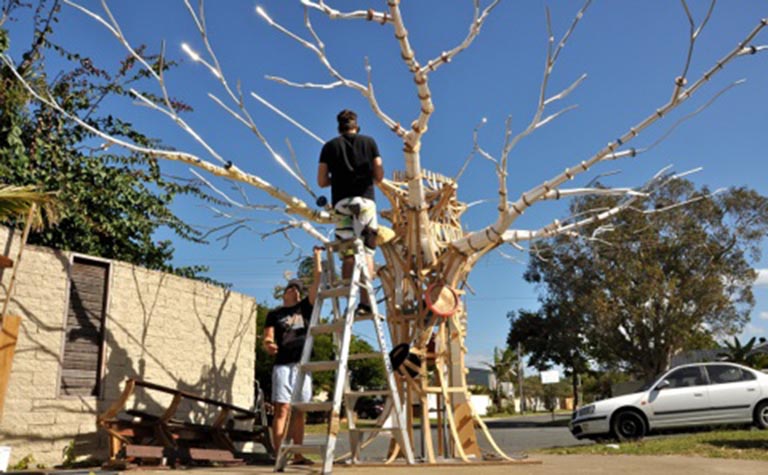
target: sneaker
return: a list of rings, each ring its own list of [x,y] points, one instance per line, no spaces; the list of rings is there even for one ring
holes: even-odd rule
[[[372,314],[372,309],[370,305],[366,304],[360,303],[357,307],[355,311],[355,316],[359,317],[368,316]]]

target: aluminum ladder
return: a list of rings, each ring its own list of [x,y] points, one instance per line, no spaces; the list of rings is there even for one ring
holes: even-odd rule
[[[325,249],[327,256],[321,275],[321,279],[298,369],[296,381],[292,395],[291,407],[305,412],[324,412],[328,414],[328,428],[326,442],[318,444],[294,444],[290,437],[290,416],[286,429],[286,436],[278,452],[274,471],[282,472],[292,454],[319,454],[322,460],[321,474],[331,474],[333,465],[335,447],[340,427],[340,413],[344,402],[348,421],[351,451],[350,463],[359,463],[360,452],[365,443],[364,438],[372,439],[381,433],[389,432],[397,443],[408,465],[414,463],[413,451],[408,435],[405,416],[389,356],[389,351],[383,328],[384,316],[378,313],[371,277],[369,273],[363,244],[360,239],[327,242]],[[350,392],[348,363],[350,359],[380,358],[384,364],[387,385],[385,390]],[[300,402],[302,389],[307,373],[335,371],[334,386],[331,400],[324,402]],[[358,397],[379,395],[387,398],[384,414],[379,419],[376,427],[357,428],[352,415],[355,401]],[[353,323],[370,319],[374,324],[379,351],[374,353],[365,353],[350,355],[350,348]],[[336,359],[329,361],[310,361],[314,344],[315,337],[322,334],[333,334],[336,345]],[[354,264],[351,279],[346,282],[335,278],[333,251],[338,251],[340,255],[350,248],[354,249]],[[361,289],[365,289],[369,296],[371,312],[363,315],[355,313],[360,300]],[[329,323],[321,320],[323,305],[326,300],[331,300],[333,317]],[[340,311],[341,299],[346,299],[346,311]]]

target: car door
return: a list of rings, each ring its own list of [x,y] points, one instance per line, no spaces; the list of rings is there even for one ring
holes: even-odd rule
[[[673,370],[659,381],[669,383],[666,387],[660,388],[659,382],[650,390],[648,403],[651,412],[652,426],[657,427],[671,427],[702,423],[708,416],[709,404],[708,389],[704,373],[700,366],[689,366]]]
[[[747,369],[735,365],[721,364],[705,365],[709,378],[709,391],[711,410],[711,415],[713,422],[729,423],[748,422],[752,420],[751,410],[753,405],[760,396],[760,391],[757,377]]]

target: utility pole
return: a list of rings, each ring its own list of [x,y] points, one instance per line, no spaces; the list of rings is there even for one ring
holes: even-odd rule
[[[523,387],[523,379],[524,381],[523,372],[522,349],[520,341],[517,344],[518,374],[518,384],[519,388],[520,408],[520,412],[522,415],[525,411],[525,407]]]

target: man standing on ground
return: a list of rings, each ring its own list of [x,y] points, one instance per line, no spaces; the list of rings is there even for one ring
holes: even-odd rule
[[[273,429],[274,450],[278,450],[286,434],[286,427],[290,413],[291,421],[290,425],[291,437],[294,444],[302,444],[304,433],[304,413],[297,410],[291,411],[290,404],[293,390],[296,383],[298,368],[320,280],[322,248],[315,247],[313,251],[314,256],[313,281],[307,296],[302,299],[304,288],[302,281],[297,278],[289,281],[283,293],[283,306],[269,312],[266,319],[263,342],[264,347],[268,354],[276,356],[272,377],[272,402],[274,406]],[[307,374],[304,381],[300,402],[309,402],[312,395],[311,375]],[[295,454],[294,463],[308,463],[309,461],[299,454]]]
[[[327,142],[322,148],[318,169],[318,185],[322,188],[330,186],[333,206],[340,219],[336,228],[336,239],[362,238],[365,247],[369,274],[373,276],[373,257],[375,250],[378,227],[376,206],[374,199],[374,184],[378,184],[383,180],[384,174],[382,162],[377,145],[373,138],[359,134],[360,128],[357,121],[357,114],[350,110],[343,110],[337,116],[339,136]],[[349,250],[343,258],[342,275],[345,279],[350,277],[354,263],[354,250]],[[370,312],[370,303],[368,295],[363,291],[359,310],[365,313]]]

